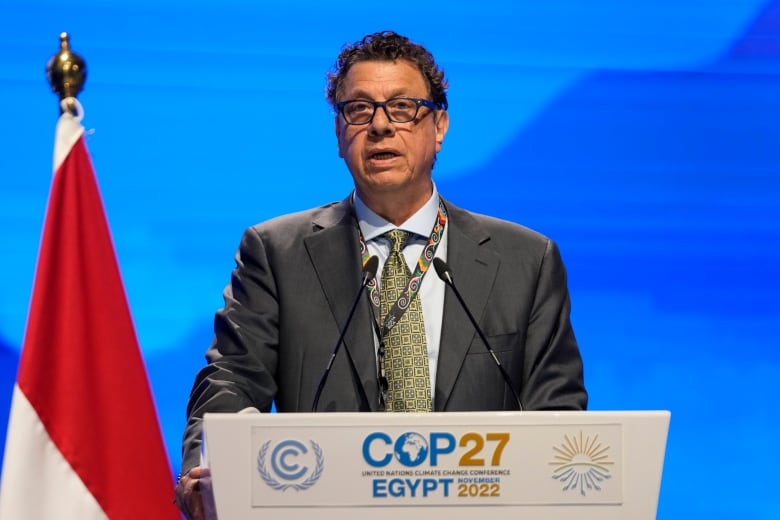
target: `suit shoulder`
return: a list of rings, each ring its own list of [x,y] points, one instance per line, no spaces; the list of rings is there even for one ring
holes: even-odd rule
[[[348,205],[344,205],[343,201],[330,203],[322,206],[277,216],[255,224],[245,229],[241,239],[241,248],[253,249],[261,243],[263,248],[278,251],[294,251],[303,246],[303,240],[323,229],[333,227],[346,221],[345,219],[350,216]]]
[[[247,231],[252,230],[261,235],[287,230],[291,228],[297,228],[304,227],[311,228],[312,224],[321,216],[336,209],[342,203],[336,202],[332,202],[321,206],[276,216],[257,223],[249,227]]]
[[[539,232],[528,227],[514,222],[482,214],[461,211],[457,219],[453,218],[453,229],[458,222],[456,234],[460,237],[458,248],[463,248],[463,243],[471,243],[474,251],[480,251],[485,258],[493,254],[495,259],[506,265],[511,276],[516,276],[520,273],[525,273],[528,280],[536,279],[544,269],[555,274],[565,280],[565,269],[559,248],[553,240]]]
[[[512,247],[529,248],[535,249],[539,248],[543,251],[554,245],[553,241],[547,236],[537,231],[519,223],[479,213],[458,209],[456,214],[458,217],[456,221],[471,233],[483,233],[482,240],[488,239],[496,244]]]

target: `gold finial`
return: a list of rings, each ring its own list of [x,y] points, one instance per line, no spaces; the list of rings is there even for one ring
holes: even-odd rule
[[[77,54],[71,51],[69,41],[69,36],[66,32],[60,33],[60,48],[59,52],[52,56],[47,63],[46,70],[47,78],[51,86],[53,92],[57,93],[60,100],[71,97],[75,98],[82,89],[86,80],[87,74],[86,64],[82,58]],[[70,104],[68,107],[72,114],[76,108]]]

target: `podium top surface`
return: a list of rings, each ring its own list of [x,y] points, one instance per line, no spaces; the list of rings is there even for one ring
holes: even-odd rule
[[[328,424],[333,423],[363,425],[379,424],[386,425],[396,425],[429,423],[454,426],[471,424],[476,421],[485,425],[518,424],[557,424],[563,422],[574,424],[596,424],[606,422],[617,422],[643,420],[670,421],[671,412],[666,410],[633,410],[629,411],[521,411],[398,413],[329,412],[325,413],[277,413],[265,414],[248,412],[240,413],[206,413],[204,419],[207,423],[271,421],[280,425],[307,424]]]

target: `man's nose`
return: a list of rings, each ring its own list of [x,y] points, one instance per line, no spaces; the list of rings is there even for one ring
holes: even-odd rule
[[[386,106],[380,106],[376,108],[373,118],[369,125],[369,132],[373,135],[385,135],[392,134],[394,127],[387,114],[386,110]]]

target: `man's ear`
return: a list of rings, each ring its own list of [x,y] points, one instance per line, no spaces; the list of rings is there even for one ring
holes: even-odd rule
[[[438,153],[441,149],[443,142],[449,126],[449,118],[447,110],[438,110],[435,115],[436,146],[436,152]]]

